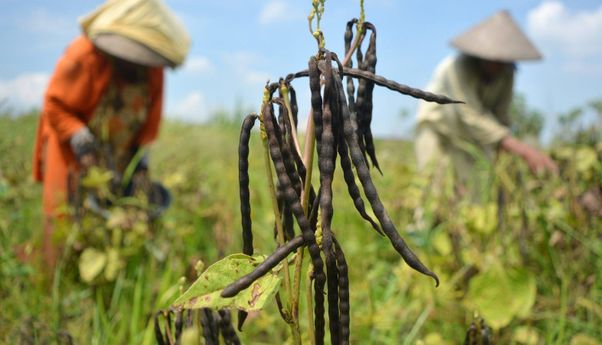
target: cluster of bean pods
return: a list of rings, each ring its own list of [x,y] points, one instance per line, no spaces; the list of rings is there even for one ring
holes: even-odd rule
[[[182,335],[185,329],[196,327],[201,330],[204,344],[209,345],[218,345],[222,344],[231,345],[240,345],[241,343],[232,325],[231,315],[229,311],[225,310],[220,310],[216,312],[207,308],[195,310],[170,309],[157,312],[154,317],[154,326],[155,338],[158,345],[167,345],[180,344],[182,339]],[[220,334],[223,341],[220,343]]]
[[[222,297],[231,297],[248,287],[256,280],[270,271],[300,247],[307,247],[313,270],[313,292],[315,344],[323,344],[325,332],[325,309],[324,290],[326,286],[330,335],[332,344],[349,344],[349,281],[347,265],[343,251],[331,226],[334,211],[332,205],[333,194],[332,189],[333,178],[338,158],[349,193],[358,212],[378,233],[388,238],[394,248],[409,266],[439,282],[437,276],[423,264],[407,245],[395,227],[381,201],[371,177],[367,158],[380,172],[370,128],[372,116],[372,94],[375,84],[418,98],[439,103],[456,103],[454,100],[400,84],[375,74],[376,58],[376,30],[373,24],[363,23],[366,30],[371,32],[368,47],[364,58],[361,49],[357,50],[358,69],[342,65],[336,54],[324,49],[310,59],[306,70],[291,74],[278,82],[266,85],[260,115],[250,114],[244,119],[240,134],[239,157],[240,204],[242,219],[243,254],[253,255],[253,239],[248,169],[249,141],[256,119],[261,121],[261,132],[267,139],[269,155],[277,177],[277,199],[286,241],[252,272],[229,285],[221,293]],[[318,190],[310,189],[308,213],[303,210],[302,198],[307,170],[299,153],[295,139],[297,124],[297,103],[292,81],[302,77],[309,77],[312,113],[314,123],[320,182]],[[352,29],[357,20],[348,22],[345,37],[345,50],[351,49]],[[356,175],[376,219],[369,215],[359,187],[356,183]],[[285,96],[274,93],[284,88],[290,90],[290,107]],[[245,312],[239,312],[239,330],[246,316]],[[347,96],[342,81],[342,77],[347,77]],[[301,232],[295,235],[295,221]],[[354,79],[358,79],[357,94],[354,85]]]
[[[266,139],[270,159],[277,177],[276,196],[284,242],[251,272],[224,288],[221,297],[232,297],[269,272],[292,253],[303,247],[307,248],[311,260],[313,284],[314,328],[315,344],[323,345],[325,333],[325,287],[327,300],[331,344],[349,344],[350,314],[348,265],[341,246],[331,226],[334,212],[332,183],[338,158],[349,194],[358,213],[379,234],[388,238],[394,248],[409,266],[439,282],[438,277],[424,265],[405,243],[384,208],[371,177],[368,161],[380,171],[380,167],[376,157],[371,128],[373,102],[372,95],[375,84],[416,98],[439,103],[456,103],[452,99],[409,87],[375,74],[376,58],[376,28],[366,21],[362,26],[370,32],[369,43],[364,56],[360,45],[357,49],[356,58],[358,68],[352,68],[352,62],[343,67],[336,54],[321,48],[317,55],[309,58],[308,69],[287,75],[276,83],[266,84],[260,115],[250,114],[243,120],[239,142],[239,183],[243,254],[254,255],[249,179],[249,143],[254,125],[258,119],[261,125],[261,135]],[[213,313],[209,308],[195,311],[169,310],[155,314],[155,333],[158,344],[177,343],[183,328],[191,326],[196,319],[200,323],[206,344],[218,344],[220,332],[225,344],[240,344],[232,325],[229,312],[222,310]],[[298,109],[295,90],[291,84],[293,79],[308,77],[311,94],[312,119],[314,123],[319,174],[319,187],[317,191],[306,181],[307,169],[301,156],[296,136],[298,123],[297,116]],[[345,35],[345,52],[350,52],[356,18],[347,23]],[[245,311],[238,311],[238,328],[240,331],[247,315]],[[356,176],[375,218],[369,215],[360,188],[356,183]],[[309,193],[307,211],[302,200],[304,193]],[[346,76],[347,96],[342,80]],[[301,233],[295,234],[295,223]],[[356,78],[358,82],[357,92],[354,83]]]

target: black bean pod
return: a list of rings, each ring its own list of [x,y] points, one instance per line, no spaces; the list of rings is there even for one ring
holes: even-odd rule
[[[346,183],[348,192],[353,202],[356,209],[362,217],[364,219],[370,223],[373,229],[382,236],[384,236],[380,227],[368,214],[360,191],[355,181],[355,175],[349,155],[347,143],[346,143],[343,129],[342,108],[337,96],[337,104],[332,106],[336,111],[337,116],[333,117],[333,119],[337,124],[337,139],[338,143],[337,147],[340,160],[340,165],[343,172],[343,176]],[[336,83],[334,83],[335,94],[340,95],[341,91]],[[334,54],[333,57],[338,63],[340,63]]]
[[[154,328],[155,338],[157,342],[158,345],[164,345],[169,344],[169,340],[166,335],[164,335],[161,329],[160,322],[160,317],[163,313],[163,311],[158,311],[154,316]]]
[[[371,129],[371,125],[373,105],[373,95],[374,83],[371,81],[366,81],[364,91],[364,101],[361,109],[357,109],[358,113],[362,114],[360,123],[358,124],[360,128],[360,133],[362,134],[366,152],[370,158],[372,165],[378,169],[381,174],[382,174],[376,155]],[[370,28],[371,32],[369,44],[366,53],[366,59],[365,63],[366,71],[375,74],[375,69],[377,61],[376,50],[376,29],[371,23],[365,22],[366,28]]]
[[[200,319],[201,327],[203,331],[203,337],[206,345],[219,345],[219,329],[217,321],[213,312],[210,308],[202,308],[200,314]]]
[[[296,91],[293,86],[289,83],[287,83],[287,86],[289,90],[290,103],[293,121],[294,121],[293,127],[296,129],[298,125],[298,104],[296,95]]]
[[[366,197],[370,203],[383,231],[388,238],[395,249],[409,266],[422,273],[431,277],[439,284],[439,280],[436,274],[429,270],[410,249],[398,232],[388,215],[379,197],[375,187],[371,179],[370,173],[363,155],[359,147],[357,136],[351,124],[349,110],[346,105],[345,95],[342,91],[342,85],[341,80],[338,74],[334,74],[335,83],[341,85],[339,98],[342,105],[344,134],[350,151],[352,161],[355,167]]]
[[[342,249],[335,237],[334,239],[335,253],[339,279],[339,302],[340,324],[340,345],[349,345],[350,327],[350,309],[349,286],[348,266]]]
[[[278,179],[284,188],[286,199],[293,213],[302,232],[304,243],[307,247],[314,267],[314,273],[315,279],[314,284],[315,306],[315,328],[316,344],[323,344],[324,330],[324,298],[323,293],[325,282],[325,277],[323,269],[323,263],[320,254],[320,250],[316,242],[315,235],[311,228],[300,201],[299,194],[296,193],[289,178],[283,161],[282,154],[277,144],[277,140],[274,134],[275,130],[268,119],[273,116],[269,104],[265,104],[263,108],[264,121],[268,140],[271,158],[274,164]]]
[[[312,117],[314,122],[316,143],[317,152],[320,152],[321,148],[322,116],[322,101],[320,81],[320,72],[318,68],[318,60],[313,56],[309,59],[308,67],[309,83],[311,94]]]
[[[410,87],[388,79],[382,76],[352,68],[344,67],[344,75],[360,79],[368,79],[372,81],[377,85],[384,87],[402,94],[408,95],[415,98],[424,100],[429,102],[433,102],[441,104],[465,103],[463,101],[455,100],[445,96],[436,94],[419,89]],[[303,70],[290,75],[292,79],[310,76],[309,75],[309,70]]]
[[[219,328],[221,332],[222,337],[224,340],[225,345],[240,345],[240,341],[232,325],[232,323],[230,311],[222,309],[218,311],[219,319]]]
[[[319,67],[325,80],[322,119],[321,148],[318,154],[318,166],[320,174],[320,188],[321,192],[320,199],[322,237],[322,248],[325,254],[327,273],[329,322],[331,337],[331,344],[339,344],[339,334],[338,285],[338,279],[335,259],[332,241],[333,235],[331,229],[331,225],[333,213],[332,200],[332,182],[335,168],[336,152],[336,143],[332,126],[332,117],[331,102],[333,98],[338,96],[334,94],[333,85],[333,75],[331,61],[331,53],[326,51],[324,55],[324,60],[319,62]]]
[[[179,344],[179,340],[180,340],[183,328],[183,310],[179,309],[180,310],[176,310],[175,315],[176,313],[175,328],[175,334],[176,344]]]
[[[258,116],[254,114],[250,114],[245,118],[241,127],[238,152],[239,156],[239,191],[242,229],[243,249],[243,253],[249,255],[253,255],[253,243],[252,226],[250,201],[249,180],[248,169],[249,143],[251,131]]]

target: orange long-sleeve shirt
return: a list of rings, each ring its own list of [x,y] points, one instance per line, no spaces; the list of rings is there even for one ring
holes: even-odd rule
[[[73,41],[59,60],[47,88],[37,133],[33,163],[33,175],[35,180],[43,182],[43,196],[44,212],[48,215],[52,215],[55,209],[66,202],[68,189],[68,176],[78,170],[76,159],[68,143],[71,136],[90,121],[97,106],[108,86],[113,72],[111,64],[107,56],[96,48],[87,37],[81,36]],[[161,118],[163,94],[163,67],[150,68],[148,81],[150,104],[146,121],[136,136],[133,145],[144,145],[154,140],[157,136]]]

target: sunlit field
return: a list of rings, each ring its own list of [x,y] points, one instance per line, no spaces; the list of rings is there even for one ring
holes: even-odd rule
[[[602,213],[602,146],[599,129],[583,134],[565,132],[548,150],[560,166],[560,176],[535,179],[522,162],[503,155],[493,167],[483,162],[484,181],[492,186],[478,205],[455,201],[450,190],[433,191],[429,179],[416,173],[412,143],[400,140],[376,140],[376,148],[383,174],[373,171],[372,177],[392,220],[419,256],[442,280],[437,289],[431,279],[408,268],[384,237],[379,236],[355,211],[338,167],[335,173],[333,229],[344,250],[350,268],[351,344],[461,344],[474,317],[485,319],[497,344],[532,344],[585,345],[602,344]],[[56,241],[62,245],[64,254],[56,272],[49,272],[39,258],[42,233],[41,188],[31,179],[31,156],[38,115],[36,111],[22,116],[0,116],[0,342],[10,344],[154,344],[153,315],[169,306],[196,278],[195,266],[200,259],[206,267],[226,255],[242,252],[238,191],[238,140],[241,118],[224,117],[205,126],[164,121],[159,140],[152,147],[150,157],[152,179],[162,181],[172,194],[172,206],[148,230],[130,230],[89,215],[78,226],[65,222],[57,232]],[[264,170],[263,149],[259,133],[253,132],[250,148],[250,181],[255,253],[268,255],[275,249],[274,218]],[[243,344],[290,344],[290,330],[279,314],[275,301],[270,301],[264,310],[250,314],[240,335]],[[94,247],[94,258],[104,257],[102,267],[85,266],[82,253]],[[124,240],[92,240],[118,230]],[[305,302],[302,297],[301,331],[306,340]]]

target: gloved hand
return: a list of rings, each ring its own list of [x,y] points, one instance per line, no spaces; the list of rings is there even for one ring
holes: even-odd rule
[[[95,164],[96,160],[94,154],[96,143],[95,137],[89,129],[89,128],[84,126],[84,127],[77,131],[70,139],[70,145],[78,161],[82,167],[87,168]]]

